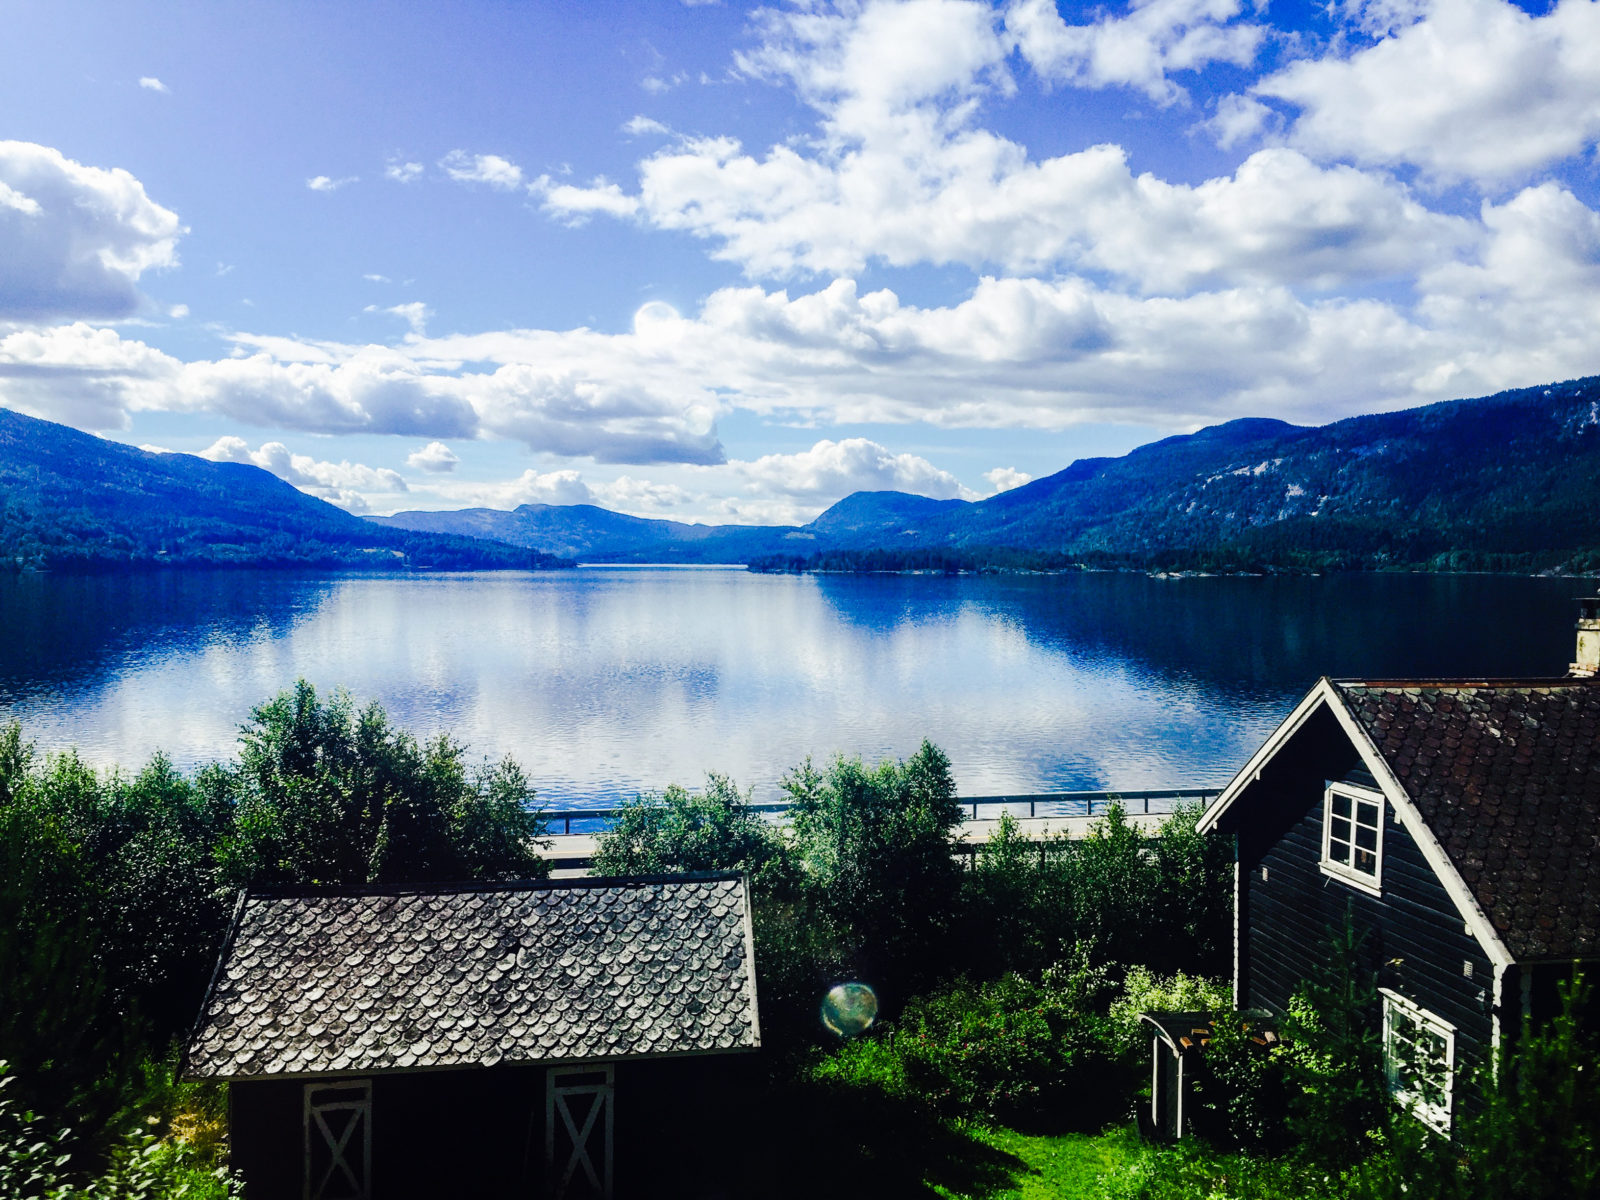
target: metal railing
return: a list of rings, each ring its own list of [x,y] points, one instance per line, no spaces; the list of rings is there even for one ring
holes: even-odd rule
[[[967,797],[959,797],[959,804],[970,813],[969,820],[980,820],[979,808],[998,809],[992,819],[998,819],[1001,812],[1027,806],[1027,817],[1091,817],[1104,815],[1118,802],[1129,815],[1162,815],[1171,812],[1178,803],[1188,801],[1207,803],[1219,793],[1219,789],[1171,788],[1127,791],[1094,791]],[[579,833],[603,833],[629,806],[601,808],[548,809],[544,814],[550,835],[573,836],[573,821],[589,823],[590,828],[580,829]],[[781,821],[793,805],[788,802],[749,804],[750,811],[770,815]]]

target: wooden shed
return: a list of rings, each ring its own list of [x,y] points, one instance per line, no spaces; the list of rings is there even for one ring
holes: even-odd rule
[[[748,888],[740,875],[703,875],[650,878],[600,878],[531,883],[252,890],[242,896],[181,1069],[187,1077],[227,1080],[232,1161],[252,1200],[383,1200],[390,1197],[519,1196],[566,1200],[671,1194],[672,1169],[740,1084],[759,1039]]]

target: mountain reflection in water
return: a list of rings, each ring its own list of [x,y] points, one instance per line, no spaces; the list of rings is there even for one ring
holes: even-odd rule
[[[926,736],[949,752],[963,794],[1221,784],[1318,676],[1559,675],[1572,655],[1573,596],[1594,590],[1579,581],[1473,576],[1163,579],[1111,574],[962,577],[757,576],[739,570],[600,567],[550,573],[312,575],[251,571],[0,577],[0,720],[18,719],[44,750],[76,746],[93,763],[136,767],[160,747],[182,768],[229,756],[251,707],[302,677],[382,703],[397,723],[421,736],[448,731],[485,757],[516,756],[551,806],[601,805],[721,770],[771,800],[783,773],[809,755],[906,756]]]

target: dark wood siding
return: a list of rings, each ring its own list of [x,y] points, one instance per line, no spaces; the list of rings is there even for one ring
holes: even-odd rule
[[[1487,1005],[1494,985],[1492,965],[1415,843],[1386,802],[1383,835],[1382,895],[1376,897],[1320,871],[1324,790],[1329,779],[1373,786],[1355,751],[1332,714],[1322,709],[1274,756],[1241,804],[1238,823],[1243,912],[1244,1003],[1282,1014],[1297,986],[1327,958],[1333,933],[1342,927],[1347,913],[1364,936],[1363,967],[1378,971],[1380,982],[1456,1027],[1456,1065],[1468,1073],[1488,1056],[1493,1028]]]
[[[545,1067],[503,1066],[486,1069],[379,1075],[372,1080],[373,1193],[376,1200],[404,1200],[409,1197],[516,1196],[534,1200],[544,1192]],[[615,1186],[618,1199],[672,1200],[725,1188],[730,1148],[706,1130],[724,1131],[729,1103],[754,1091],[755,1055],[706,1055],[616,1064],[615,1076]],[[231,1161],[246,1183],[248,1200],[299,1200],[303,1191],[303,1098],[306,1080],[235,1082],[230,1089]]]

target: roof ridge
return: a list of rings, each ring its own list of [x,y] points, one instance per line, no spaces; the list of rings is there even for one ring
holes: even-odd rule
[[[1329,682],[1340,688],[1456,688],[1465,689],[1488,688],[1585,688],[1600,685],[1600,678],[1574,678],[1563,676],[1514,676],[1501,678],[1490,677],[1392,678],[1330,678]]]
[[[734,870],[608,876],[589,876],[559,879],[478,880],[355,884],[256,884],[246,890],[246,899],[349,897],[392,895],[448,895],[468,893],[575,889],[736,880],[742,878],[742,872]]]

